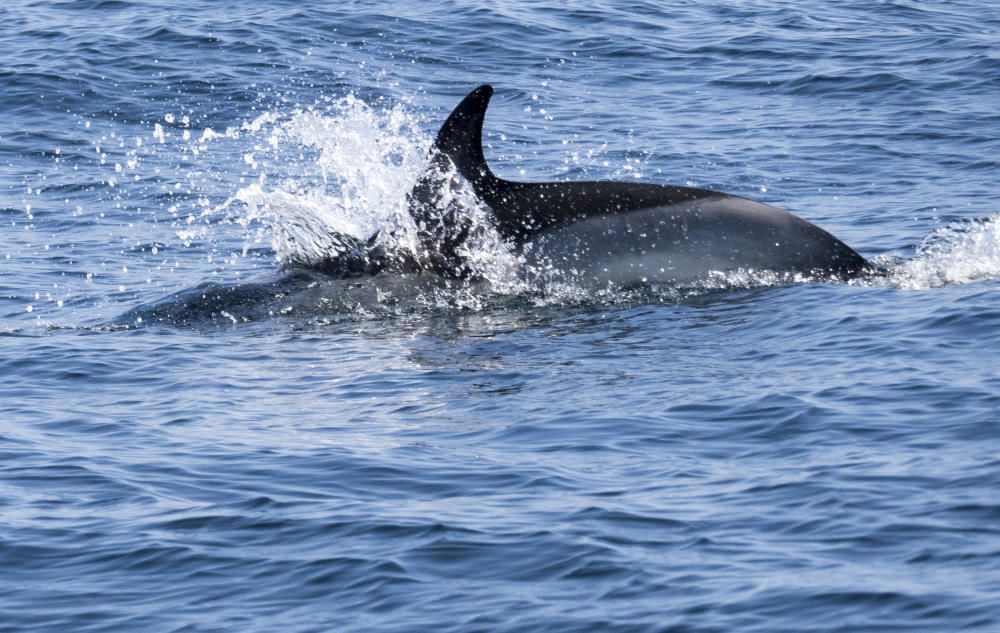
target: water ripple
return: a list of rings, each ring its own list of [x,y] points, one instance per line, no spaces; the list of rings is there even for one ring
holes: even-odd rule
[[[1000,336],[1000,196],[997,191],[1000,15],[984,3],[674,3],[592,4],[444,2],[321,5],[287,0],[219,4],[39,0],[0,8],[0,86],[6,113],[0,130],[0,630],[93,631],[994,631],[1000,629],[1000,459]],[[882,265],[887,274],[842,284],[746,273],[696,287],[582,294],[523,285],[497,249],[477,252],[489,283],[457,284],[424,275],[327,275],[297,267],[340,245],[331,234],[361,236],[400,224],[399,204],[421,168],[430,136],[459,97],[484,81],[498,88],[487,122],[487,154],[499,173],[522,180],[615,178],[713,187],[786,207],[830,229]]]

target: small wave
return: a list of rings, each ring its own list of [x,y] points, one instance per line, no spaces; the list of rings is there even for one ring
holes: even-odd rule
[[[1000,215],[953,222],[936,230],[926,237],[917,248],[916,257],[889,265],[885,280],[890,285],[910,290],[922,290],[952,284],[961,284],[1000,278]]]

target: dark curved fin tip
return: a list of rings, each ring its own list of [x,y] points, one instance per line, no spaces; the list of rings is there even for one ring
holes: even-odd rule
[[[472,91],[457,105],[441,127],[434,143],[434,149],[451,159],[461,175],[471,182],[477,189],[493,177],[485,161],[482,149],[482,127],[488,105],[494,89],[488,84],[483,84]]]
[[[461,142],[467,142],[476,138],[480,133],[483,118],[493,92],[492,86],[484,83],[472,91],[455,107],[440,129],[436,144],[438,148],[445,151],[458,149]]]

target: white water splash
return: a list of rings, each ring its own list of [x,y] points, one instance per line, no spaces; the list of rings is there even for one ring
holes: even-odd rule
[[[234,200],[243,203],[245,210],[237,220],[248,229],[259,222],[255,239],[259,241],[269,232],[272,246],[279,261],[286,264],[313,264],[340,253],[343,244],[338,235],[365,241],[379,232],[406,239],[413,235],[412,224],[406,211],[406,196],[424,163],[428,141],[419,130],[418,121],[399,106],[379,110],[352,95],[333,103],[328,113],[312,109],[295,112],[286,118],[267,122],[275,124],[267,131],[266,144],[256,145],[252,161],[265,166],[256,182],[239,190],[227,204]],[[280,173],[270,174],[266,164],[275,164]]]
[[[224,206],[231,214],[236,206],[241,207],[235,220],[247,229],[248,243],[269,240],[278,260],[285,265],[314,265],[341,254],[354,243],[373,241],[390,253],[420,254],[416,228],[408,209],[407,196],[425,167],[431,139],[420,130],[420,120],[399,105],[379,109],[352,95],[332,102],[323,112],[315,109],[299,110],[284,118],[271,118],[251,132],[266,133],[266,143],[257,144],[248,159],[262,170],[257,181],[238,190]],[[488,281],[491,293],[516,294],[522,290],[516,258],[493,227],[488,214],[467,186],[446,192],[470,218],[474,229],[460,252],[478,278]],[[272,175],[265,167],[269,162],[281,171]]]
[[[892,265],[886,280],[891,285],[910,290],[921,290],[952,284],[960,284],[1000,278],[1000,214],[985,218],[955,222],[936,230],[926,237],[918,247],[916,257]]]

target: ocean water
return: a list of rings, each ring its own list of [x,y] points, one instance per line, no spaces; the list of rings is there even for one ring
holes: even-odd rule
[[[0,12],[0,631],[1000,631],[1000,10],[991,2],[504,2],[170,2],[14,0]],[[330,275],[307,267],[341,248],[338,236],[407,235],[405,203],[438,125],[463,95],[484,82],[497,90],[486,120],[487,156],[497,173],[515,180],[617,179],[710,187],[782,206],[826,228],[887,269],[887,275],[844,283],[758,274],[713,275],[692,287],[591,290],[526,282],[505,244],[487,240],[471,255],[479,281],[457,283],[428,274]]]

